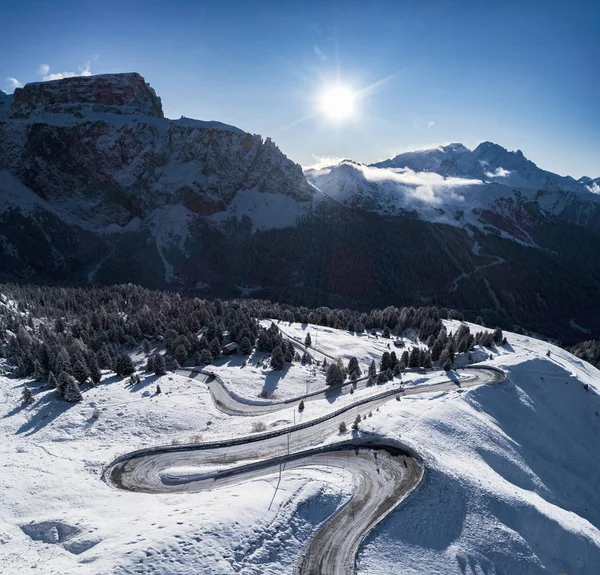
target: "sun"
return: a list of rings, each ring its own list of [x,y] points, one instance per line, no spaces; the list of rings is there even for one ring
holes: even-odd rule
[[[333,120],[339,121],[351,118],[355,114],[356,94],[348,87],[340,85],[329,87],[323,94],[320,101],[320,108],[322,113],[327,117]]]

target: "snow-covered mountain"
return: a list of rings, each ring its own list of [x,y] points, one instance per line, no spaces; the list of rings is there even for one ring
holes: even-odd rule
[[[490,142],[482,142],[473,151],[458,142],[436,148],[404,153],[385,161],[373,164],[374,167],[387,168],[407,168],[419,172],[425,171],[437,173],[441,175],[477,179],[487,182],[494,182],[516,188],[537,190],[583,192],[581,184],[569,176],[564,177],[538,168],[534,163],[526,158],[520,150],[510,151],[497,144]]]
[[[29,84],[0,99],[0,218],[3,222],[0,244],[10,261],[3,266],[18,275],[32,276],[32,270],[84,274],[93,282],[103,267],[105,280],[119,277],[123,264],[113,263],[126,234],[129,248],[162,269],[149,274],[168,283],[183,278],[191,285],[207,280],[205,270],[179,274],[175,260],[191,258],[184,245],[204,227],[222,228],[227,225],[249,225],[253,230],[291,225],[311,209],[316,190],[305,180],[300,166],[287,159],[272,141],[219,122],[206,122],[189,119],[165,120],[160,98],[138,73],[69,78],[55,81]],[[25,219],[31,235],[38,235],[46,245],[46,262],[38,260],[35,246],[18,232]]]
[[[528,242],[528,229],[540,221],[556,216],[596,230],[600,229],[600,195],[593,193],[598,183],[590,179],[578,181],[542,170],[523,156],[521,151],[512,152],[486,141],[472,151],[461,144],[452,144],[433,149],[400,154],[392,159],[369,166],[347,160],[316,169],[310,168],[305,171],[308,180],[330,197],[348,206],[385,214],[411,213],[423,220],[458,225],[471,224],[482,228],[492,226],[504,236]]]
[[[9,116],[0,126],[1,149],[0,169],[10,172],[39,196],[93,227],[115,224],[125,226],[134,218],[146,218],[156,209],[169,204],[182,204],[192,213],[209,215],[223,211],[238,194],[249,190],[265,194],[285,194],[299,202],[310,202],[315,191],[305,182],[300,168],[281,153],[272,141],[217,122],[201,122],[183,118],[175,121],[164,119],[160,99],[140,75],[134,73],[72,78],[28,85],[15,91]]]
[[[577,181],[541,170],[521,154],[486,142],[472,151],[459,144],[405,154],[372,167],[348,160],[306,171],[286,157],[271,140],[219,122],[163,118],[161,99],[138,73],[70,78],[26,85],[10,96],[0,93],[0,276],[6,280],[104,284],[122,282],[195,291],[203,295],[230,296],[251,293],[301,304],[367,307],[430,302],[505,322],[504,326],[521,325],[557,337],[573,333],[572,324],[600,332],[597,308],[600,214],[600,183],[589,178]],[[526,268],[530,282],[519,282]]]

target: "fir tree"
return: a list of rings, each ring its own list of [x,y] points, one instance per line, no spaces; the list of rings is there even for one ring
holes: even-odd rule
[[[356,379],[361,376],[361,372],[357,358],[353,356],[350,359],[348,363],[347,371],[351,379]]]
[[[391,360],[391,356],[389,352],[385,351],[382,356],[382,358],[380,364],[380,371],[386,371],[386,370],[391,368],[392,366]]]
[[[419,367],[420,357],[420,350],[418,346],[413,346],[410,353],[408,366],[411,368],[417,368]]]
[[[215,360],[219,358],[221,354],[221,345],[218,338],[214,337],[210,342],[209,346],[209,350],[211,354],[212,359]]]
[[[276,346],[273,350],[270,361],[270,365],[273,370],[281,370],[284,365],[284,355],[282,350],[280,346]]]
[[[312,344],[310,333],[307,333],[304,343],[306,347],[310,347]]]
[[[96,385],[101,381],[102,374],[95,357],[93,353],[91,353],[88,359],[88,363],[89,375],[93,384]]]
[[[207,365],[211,363],[212,361],[212,357],[210,351],[207,349],[202,349],[200,352],[200,360],[201,364]]]
[[[71,377],[66,371],[61,371],[57,379],[56,392],[59,397],[63,398],[70,381]]]
[[[329,386],[341,385],[344,380],[344,376],[336,362],[329,365],[326,376],[326,384]]]
[[[56,369],[56,372],[60,374],[62,372],[71,373],[71,364],[69,356],[65,349],[62,349],[59,353],[57,357],[55,365]]]
[[[78,385],[75,379],[71,376],[69,376],[69,380],[64,392],[64,399],[69,402],[74,403],[81,401],[83,398]]]
[[[154,372],[156,376],[161,376],[166,375],[166,363],[163,354],[156,354],[154,357],[154,363],[153,361],[154,368]]]
[[[56,377],[55,377],[53,372],[49,372],[48,375],[48,387],[51,389],[56,389],[57,387],[57,382]]]
[[[181,366],[177,360],[178,359],[173,359],[172,364],[172,371],[176,371],[180,369]]]
[[[174,354],[174,361],[178,361],[178,364],[182,364],[186,361],[187,357],[187,351],[184,345],[183,344],[179,344],[175,349]]]
[[[284,354],[284,360],[288,363],[292,363],[294,359],[294,349],[292,344],[288,345]]]
[[[31,390],[26,386],[25,385],[22,392],[22,396],[21,400],[23,405],[29,405],[33,400],[33,396]]]
[[[154,371],[154,356],[149,356],[146,363],[146,372],[149,373],[153,373]]]
[[[246,355],[250,355],[252,352],[252,345],[249,338],[248,337],[244,337],[241,341],[239,346],[239,350],[241,354]]]
[[[46,377],[46,371],[43,366],[41,362],[39,360],[35,359],[33,363],[33,374],[32,376],[35,381],[42,381],[47,378]]]
[[[371,377],[375,377],[377,373],[377,370],[376,365],[374,360],[373,359],[368,369],[368,375]]]
[[[113,370],[113,364],[112,357],[105,342],[98,353],[98,361],[100,369],[104,369]]]
[[[114,370],[119,377],[125,377],[129,375],[135,371],[132,360],[128,354],[122,353],[116,358]]]
[[[85,384],[90,376],[89,371],[87,367],[81,360],[77,360],[73,366],[73,375],[79,384],[81,385]]]
[[[441,354],[444,348],[444,346],[443,341],[439,338],[437,338],[434,343],[432,348],[431,355],[433,361],[435,361],[439,360]]]

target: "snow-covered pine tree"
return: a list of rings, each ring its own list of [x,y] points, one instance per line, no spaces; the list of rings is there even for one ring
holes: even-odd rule
[[[212,357],[210,351],[207,349],[202,349],[200,352],[200,360],[201,364],[206,365],[210,364],[212,361]]]
[[[275,370],[281,370],[284,365],[284,361],[285,361],[283,352],[280,346],[276,346],[273,350],[271,357],[270,364],[271,368]]]
[[[284,360],[288,363],[292,363],[294,359],[294,350],[293,345],[289,344],[286,348],[286,350],[284,354]]]
[[[161,376],[166,374],[166,365],[165,360],[163,355],[157,353],[154,357],[153,365],[154,367],[154,372],[156,376]]]
[[[375,377],[377,373],[377,368],[374,360],[373,359],[368,369],[368,373],[369,377]]]
[[[57,382],[56,377],[55,377],[53,372],[49,372],[48,375],[48,387],[51,389],[56,389],[57,387]]]
[[[331,386],[341,385],[343,382],[345,377],[337,363],[333,363],[329,365],[326,376],[326,385]]]
[[[43,381],[46,377],[46,371],[43,366],[41,362],[36,358],[33,362],[33,374],[32,376],[35,381]]]
[[[23,388],[21,400],[23,405],[27,405],[31,403],[33,400],[33,396],[31,390],[26,386]]]
[[[65,371],[61,371],[57,379],[56,392],[58,396],[63,398],[70,381],[71,376]]]
[[[95,355],[92,353],[88,356],[87,364],[89,371],[90,378],[93,384],[98,384],[101,380],[102,374],[97,362]]]
[[[90,376],[89,370],[86,365],[80,360],[76,360],[73,366],[73,375],[79,384],[80,385],[84,385]]]
[[[252,352],[252,345],[249,338],[247,337],[243,337],[240,343],[239,348],[240,353],[244,355],[250,355]]]
[[[153,373],[154,371],[154,356],[150,356],[147,358],[146,367],[146,372],[149,373]]]
[[[114,372],[120,377],[125,377],[129,375],[135,371],[133,363],[129,355],[124,353],[120,353],[115,362]]]
[[[56,372],[60,374],[62,372],[71,373],[71,364],[69,356],[65,348],[61,348],[57,356],[55,364],[55,368]]]
[[[176,346],[176,347],[174,351],[174,358],[179,364],[183,364],[186,360],[188,355],[186,347],[181,343]]]
[[[209,350],[211,354],[212,359],[215,360],[219,358],[221,354],[221,345],[218,338],[214,337],[210,342],[209,346]]]
[[[347,370],[348,374],[351,379],[357,379],[362,373],[359,366],[358,359],[354,356],[349,359]]]

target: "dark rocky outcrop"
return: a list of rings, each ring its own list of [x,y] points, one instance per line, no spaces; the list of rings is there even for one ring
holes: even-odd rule
[[[139,73],[126,73],[71,77],[47,82],[31,83],[14,91],[12,106],[12,115],[16,117],[29,117],[33,115],[45,113],[67,113],[106,112],[120,114],[138,114],[163,118],[161,99]]]

